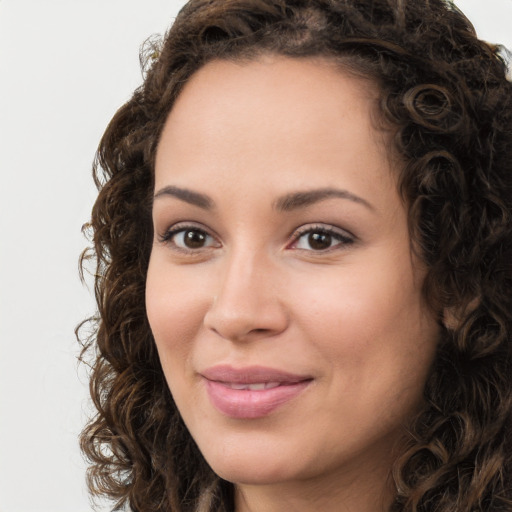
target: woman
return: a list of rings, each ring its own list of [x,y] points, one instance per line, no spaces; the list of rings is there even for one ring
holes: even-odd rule
[[[339,0],[193,0],[182,10],[162,45],[151,47],[145,83],[111,121],[98,150],[95,175],[100,191],[92,216],[99,318],[89,345],[97,349],[91,388],[98,415],[83,432],[82,447],[91,462],[90,488],[138,511],[272,511],[276,510],[419,511],[512,511],[510,424],[511,404],[512,88],[497,49],[477,39],[468,20],[445,1]]]

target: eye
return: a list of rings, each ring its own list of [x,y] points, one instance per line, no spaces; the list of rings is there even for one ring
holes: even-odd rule
[[[161,241],[165,243],[172,244],[176,249],[184,251],[195,251],[211,247],[221,247],[217,240],[203,229],[193,226],[177,226],[167,231],[161,238]]]
[[[330,250],[339,246],[342,247],[354,243],[354,238],[330,226],[314,226],[312,227],[302,228],[291,237],[294,238],[291,248],[318,252]]]

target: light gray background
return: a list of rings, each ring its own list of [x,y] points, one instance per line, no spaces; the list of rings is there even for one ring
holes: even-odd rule
[[[85,371],[78,367],[76,359],[79,350],[73,332],[75,325],[95,309],[90,292],[80,284],[77,271],[78,255],[85,245],[79,229],[87,219],[95,195],[90,169],[96,146],[109,119],[141,81],[138,58],[139,45],[150,35],[164,32],[184,2],[180,0],[0,0],[0,512],[86,512],[91,510],[84,486],[85,467],[77,446],[77,435],[90,410],[87,401],[87,381]],[[512,0],[459,0],[455,3],[471,18],[481,38],[512,47]]]

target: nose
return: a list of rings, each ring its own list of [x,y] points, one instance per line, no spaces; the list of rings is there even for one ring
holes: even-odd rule
[[[288,316],[280,295],[279,272],[265,257],[245,254],[232,257],[226,261],[219,275],[216,293],[204,318],[204,323],[206,327],[226,339],[233,341],[246,341],[253,339],[274,336],[284,331],[288,324]]]

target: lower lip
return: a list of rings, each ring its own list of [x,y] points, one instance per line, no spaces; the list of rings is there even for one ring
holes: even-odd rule
[[[236,390],[231,388],[220,382],[208,380],[206,378],[206,387],[210,400],[216,409],[225,415],[233,418],[242,419],[254,419],[264,417],[294,398],[302,392],[311,382],[311,380],[281,385],[274,388],[254,391],[250,390]]]

